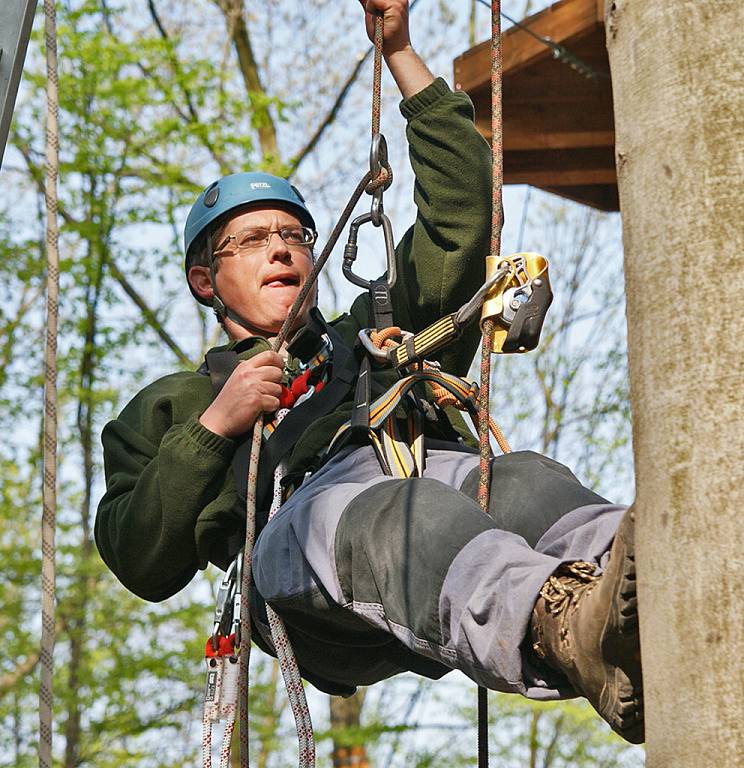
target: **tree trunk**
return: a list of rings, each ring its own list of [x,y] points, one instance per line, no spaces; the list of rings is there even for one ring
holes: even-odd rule
[[[744,174],[744,108],[741,83],[742,41],[742,0],[699,2],[672,0],[606,0],[607,41],[613,78],[617,167],[624,236],[631,391],[637,488],[637,547],[648,766],[686,768],[741,766],[744,744],[741,659],[744,655],[744,602],[741,458],[744,453],[741,396],[744,373],[742,178]]]
[[[361,726],[361,713],[366,689],[359,689],[355,694],[347,698],[329,696],[331,727],[334,733],[332,758],[331,763],[334,768],[369,768],[368,756],[363,739],[358,732]]]

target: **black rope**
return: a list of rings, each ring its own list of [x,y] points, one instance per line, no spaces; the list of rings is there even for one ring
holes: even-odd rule
[[[478,746],[478,764],[479,768],[488,768],[489,762],[488,731],[488,706],[487,689],[482,686],[478,686],[477,706],[478,710],[477,742]]]

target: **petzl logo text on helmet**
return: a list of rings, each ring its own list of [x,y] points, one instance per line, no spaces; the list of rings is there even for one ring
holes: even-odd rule
[[[265,182],[252,182],[250,185],[251,189],[271,189],[271,185],[269,183]]]

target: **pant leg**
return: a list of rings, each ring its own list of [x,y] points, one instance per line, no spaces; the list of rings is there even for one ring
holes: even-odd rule
[[[597,504],[608,504],[607,500],[582,485],[569,468],[550,458],[531,451],[517,451],[494,457],[491,462],[489,512],[497,527],[521,535],[532,548],[548,529],[564,515],[581,506]],[[477,459],[473,467],[458,487],[465,494],[476,500],[480,476]]]
[[[552,698],[572,692],[561,680],[544,680],[537,671],[524,668],[520,649],[540,587],[561,562],[571,559],[595,559],[608,549],[622,512],[608,505],[587,506],[561,517],[559,531],[550,526],[534,551],[520,535],[499,529],[471,498],[457,490],[458,481],[469,474],[472,457],[433,455],[424,478],[400,480],[382,476],[371,449],[362,448],[338,457],[289,500],[259,537],[254,555],[254,574],[259,591],[292,627],[334,638],[343,646],[347,631],[366,626],[395,641],[387,646],[387,666],[373,653],[365,670],[364,659],[336,672],[359,677],[342,682],[368,683],[407,668],[427,674],[415,661],[430,662],[429,676],[439,676],[445,668],[457,668],[488,688],[522,693],[537,698]],[[363,621],[356,627],[344,627],[339,620],[339,606],[344,616]],[[312,662],[305,657],[303,664],[312,670]]]

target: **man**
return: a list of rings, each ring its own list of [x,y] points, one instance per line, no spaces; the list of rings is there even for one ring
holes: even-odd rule
[[[359,329],[369,326],[369,296],[359,296],[348,313],[329,325],[314,308],[315,295],[309,296],[297,322],[299,341],[278,355],[268,348],[312,267],[315,224],[303,197],[284,180],[264,174],[235,174],[210,185],[196,201],[185,226],[186,263],[190,289],[200,302],[213,306],[228,335],[237,364],[225,379],[196,373],[178,373],[148,385],[103,432],[107,487],[96,521],[96,538],[102,557],[127,587],[148,600],[163,600],[183,587],[210,561],[225,568],[242,538],[246,436],[260,413],[291,407],[283,422],[266,438],[261,467],[285,461],[292,493],[269,523],[266,519],[272,479],[259,488],[261,517],[253,562],[252,620],[257,644],[272,653],[264,600],[283,618],[304,676],[324,691],[344,694],[407,669],[436,679],[455,667],[485,687],[545,699],[584,694],[615,731],[634,743],[644,738],[631,514],[582,487],[566,467],[528,451],[493,459],[490,518],[475,503],[479,459],[465,444],[473,441],[456,410],[436,409],[437,421],[426,421],[427,458],[423,477],[394,479],[385,473],[369,441],[353,439],[329,455],[328,444],[352,411],[358,358],[355,343]],[[406,0],[368,0],[365,5],[368,34],[372,32],[374,11],[385,13],[384,56],[401,91],[416,185],[417,220],[395,249],[399,278],[391,293],[395,323],[416,332],[468,300],[484,280],[483,262],[488,246],[491,196],[488,149],[473,127],[470,101],[433,77],[409,44]],[[477,329],[438,355],[443,370],[464,376],[476,349]],[[397,377],[387,368],[372,367],[372,396],[383,392]]]

